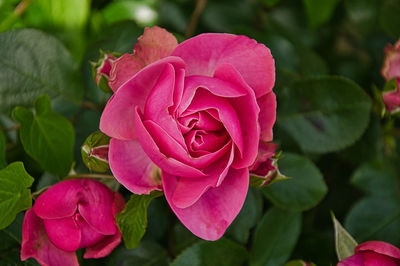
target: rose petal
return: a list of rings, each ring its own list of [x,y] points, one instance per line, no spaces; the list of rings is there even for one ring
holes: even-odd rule
[[[399,264],[396,260],[390,257],[380,254],[373,252],[364,252],[363,255],[364,261],[364,265],[371,266],[398,266]]]
[[[88,258],[99,258],[104,257],[111,253],[113,249],[119,245],[121,241],[121,235],[120,231],[117,231],[114,235],[108,236],[107,236],[100,242],[95,245],[86,248],[86,252],[85,252],[83,257],[87,259]]]
[[[100,121],[100,130],[108,136],[122,140],[131,140],[136,139],[135,120],[134,116],[136,105],[143,111],[146,99],[153,88],[162,72],[167,64],[173,65],[176,70],[184,68],[184,63],[180,58],[174,57],[166,57],[144,68],[122,85],[114,95],[109,100],[102,114]]]
[[[266,94],[261,97],[257,99],[258,105],[260,109],[259,119],[260,129],[260,140],[267,142],[272,141],[273,137],[273,126],[275,122],[276,118],[276,106],[277,106],[275,93],[271,91],[270,93]]]
[[[226,156],[215,163],[209,166],[206,170],[207,177],[193,179],[193,178],[180,177],[170,176],[176,179],[175,180],[163,179],[164,189],[170,188],[176,186],[173,192],[172,201],[175,206],[179,208],[186,208],[194,204],[209,188],[219,186],[227,175],[229,168],[233,161],[234,149],[231,144],[231,150],[230,154],[226,154]]]
[[[77,214],[75,220],[80,230],[81,234],[81,236],[79,248],[83,248],[88,247],[100,241],[102,241],[100,240],[106,236],[102,234],[101,234],[89,225],[81,215]]]
[[[65,251],[75,252],[79,248],[81,240],[81,234],[80,229],[75,220],[74,217],[66,217],[68,218],[52,219],[47,219],[43,220],[44,226],[48,237],[53,244],[57,247]]]
[[[150,28],[145,28],[143,35],[138,38],[138,41],[135,45],[133,54],[124,54],[113,63],[109,81],[110,87],[115,93],[121,85],[122,85],[145,66],[170,55],[173,50],[178,44],[176,38],[170,33],[164,29],[155,26]]]
[[[176,84],[175,83],[175,72],[173,67],[171,64],[167,64],[164,70],[161,74],[157,82],[149,95],[145,105],[144,112],[144,117],[152,121],[162,128],[172,137],[180,144],[184,147],[184,140],[182,134],[179,129],[175,119],[171,115],[169,112],[169,108],[173,106],[174,102],[173,98]],[[184,76],[184,72],[180,71],[179,74],[182,77],[177,77],[178,80],[181,80]],[[183,88],[176,88],[180,91],[183,91]],[[183,86],[183,83],[178,83],[179,86]]]
[[[397,42],[394,46],[390,44],[385,47],[385,57],[383,66],[381,72],[383,77],[388,81],[394,78],[399,78],[400,76],[400,41],[397,41]]]
[[[242,90],[247,92],[244,96],[230,99],[231,104],[237,112],[238,118],[242,131],[244,149],[240,151],[240,156],[235,156],[235,160],[232,166],[238,169],[250,166],[254,161],[257,155],[260,132],[260,128],[257,122],[259,119],[260,108],[258,105],[254,94],[250,87],[246,84],[239,72],[229,64],[221,64],[215,72],[214,77],[231,83]]]
[[[161,190],[161,180],[154,179],[155,169],[156,166],[154,164],[143,150],[138,140],[124,141],[116,139],[110,139],[110,145],[109,160],[110,168],[113,174],[118,181],[134,194],[148,194],[154,190]]]
[[[400,85],[398,88],[392,91],[383,92],[382,95],[383,101],[387,110],[392,113],[394,113],[400,110]]]
[[[169,156],[164,155],[160,150],[155,141],[148,131],[141,119],[138,108],[136,110],[136,119],[135,124],[137,129],[138,135],[138,139],[143,149],[153,162],[164,171],[170,172],[181,176],[202,177],[206,175],[196,168],[195,168],[185,164]],[[184,149],[171,138],[170,138],[171,142],[167,142],[166,144],[173,145],[176,147],[178,152]],[[148,124],[151,124],[151,121],[148,121]],[[159,130],[162,131],[162,129]]]
[[[363,243],[356,246],[355,251],[356,253],[360,251],[372,251],[398,259],[400,259],[400,249],[386,242],[380,241],[368,241]]]
[[[110,235],[114,234],[117,230],[115,219],[113,214],[114,194],[107,186],[100,182],[87,179],[81,179],[82,187],[82,196],[79,202],[78,207],[79,212],[89,225],[90,225],[98,232],[105,235]]]
[[[364,262],[363,255],[360,253],[356,254],[355,254],[341,261],[336,265],[338,266],[364,266]]]
[[[77,204],[80,199],[80,194],[82,189],[80,180],[68,180],[56,184],[48,189],[37,198],[33,207],[35,214],[44,219],[57,219],[61,218],[70,217],[75,213],[77,208]]]
[[[209,33],[196,36],[185,41],[178,45],[171,55],[181,57],[187,65],[186,76],[198,75],[213,76],[216,69],[222,64],[230,64],[239,71],[241,75],[246,82],[254,91],[257,98],[271,91],[275,81],[275,71],[274,60],[268,48],[245,36],[240,36],[228,34],[220,34]]]
[[[36,259],[41,265],[49,266],[54,265],[64,265],[79,266],[79,264],[75,252],[67,252],[58,248],[51,243],[48,238],[46,234],[42,220],[34,213],[33,209],[29,209],[25,214],[23,224],[22,234],[21,257],[22,261],[26,260],[31,257]]]
[[[174,212],[182,223],[195,235],[206,240],[216,240],[220,238],[239,212],[244,202],[247,193],[249,181],[249,174],[247,169],[240,169],[238,170],[231,168],[222,184],[216,188],[211,188],[200,197],[194,204],[187,208],[179,208],[173,204],[172,197],[177,183],[173,183],[174,177],[166,173],[162,174],[163,184],[165,180],[172,180],[170,187],[164,187],[165,195],[168,202]]]

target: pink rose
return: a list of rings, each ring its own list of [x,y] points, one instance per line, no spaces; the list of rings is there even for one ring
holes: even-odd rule
[[[382,98],[386,108],[392,114],[400,111],[400,78],[398,78],[397,81],[397,87],[395,90],[391,91],[383,92],[382,94]]]
[[[388,243],[381,241],[369,241],[361,244],[355,247],[355,254],[339,262],[336,266],[373,266],[377,265],[382,266],[393,266],[400,265],[400,249]]]
[[[35,258],[41,265],[79,265],[75,252],[78,248],[87,248],[83,258],[97,258],[107,256],[121,241],[121,234],[115,222],[115,215],[123,209],[125,204],[121,195],[112,191],[106,186],[100,182],[88,179],[73,179],[58,183],[50,188],[38,197],[33,207],[26,212],[23,223],[23,230],[21,254],[21,260],[25,260],[31,257]]]
[[[385,47],[385,57],[383,66],[381,72],[383,77],[388,81],[394,78],[400,78],[400,38],[394,46],[390,44]]]
[[[247,37],[228,34],[203,34],[187,40],[178,45],[174,36],[160,27],[147,28],[135,46],[133,54],[125,54],[115,61],[112,66],[109,84],[114,93],[105,108],[100,121],[100,129],[111,138],[109,149],[109,159],[110,167],[117,180],[135,194],[147,194],[154,190],[163,190],[170,207],[185,226],[196,235],[206,240],[215,240],[221,237],[241,209],[247,193],[249,184],[249,168],[257,158],[259,141],[272,141],[272,130],[276,114],[276,99],[272,89],[275,79],[274,61],[268,48]],[[155,165],[161,169],[161,180],[157,178]]]

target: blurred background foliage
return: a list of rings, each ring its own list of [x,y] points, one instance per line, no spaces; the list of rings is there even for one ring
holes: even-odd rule
[[[281,172],[293,178],[262,189],[251,189],[243,209],[222,240],[213,243],[198,240],[179,223],[162,198],[151,201],[148,212],[148,230],[138,248],[129,250],[122,245],[108,257],[100,260],[84,260],[81,265],[164,265],[171,262],[176,265],[282,265],[290,259],[301,259],[321,265],[332,265],[338,262],[334,254],[333,228],[329,213],[331,209],[358,242],[369,240],[384,240],[400,247],[399,152],[399,122],[395,117],[381,116],[382,105],[379,92],[386,85],[380,73],[386,44],[395,42],[400,36],[400,0],[390,0],[147,0],[0,0],[0,47],[0,141],[7,153],[0,148],[0,167],[17,160],[23,161],[27,170],[35,179],[32,192],[57,181],[57,177],[26,153],[17,136],[18,125],[10,118],[11,109],[18,105],[32,107],[35,99],[44,92],[50,96],[53,109],[70,120],[75,129],[74,168],[77,173],[88,172],[80,158],[80,147],[88,135],[97,129],[102,109],[110,96],[97,88],[93,80],[89,61],[96,61],[100,50],[123,53],[132,51],[133,46],[145,26],[158,25],[173,33],[179,41],[202,32],[224,32],[247,35],[270,48],[276,62],[277,78],[275,89],[278,99],[278,113],[274,140],[284,152],[280,163]],[[0,265],[19,265],[19,248],[23,215],[19,214],[14,222],[0,233]],[[16,62],[35,79],[20,77],[9,69],[9,61]],[[34,28],[41,32],[29,30],[5,32],[17,28]],[[311,109],[319,111],[316,115],[303,113]],[[36,264],[32,259],[24,264]]]

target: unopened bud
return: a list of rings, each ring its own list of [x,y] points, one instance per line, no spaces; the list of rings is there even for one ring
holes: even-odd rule
[[[106,172],[109,168],[108,158],[109,142],[110,138],[106,135],[99,131],[98,131],[91,134],[85,141],[81,148],[82,159],[85,164],[89,170],[99,172]]]
[[[102,51],[100,51],[100,58],[97,63],[91,63],[92,67],[93,77],[96,83],[99,88],[106,92],[112,92],[108,84],[108,82],[113,61],[117,59],[117,55],[113,53],[105,53]]]

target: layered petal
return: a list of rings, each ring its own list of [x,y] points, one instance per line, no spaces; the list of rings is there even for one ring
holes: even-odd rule
[[[165,172],[162,173],[163,185],[168,179],[169,184],[168,187],[164,186],[164,190],[166,198],[173,211],[184,225],[194,234],[201,238],[208,240],[216,240],[220,238],[239,212],[244,202],[247,193],[249,181],[249,176],[248,169],[235,169],[231,167],[225,179],[219,187],[208,189],[192,206],[185,208],[179,208],[174,205],[172,198],[177,185],[176,178]]]
[[[196,36],[185,41],[178,45],[171,55],[181,57],[187,65],[186,76],[196,75],[213,76],[216,69],[222,64],[230,64],[237,69],[245,81],[254,91],[257,98],[271,91],[275,81],[275,69],[274,60],[268,48],[245,36],[240,36],[228,34],[222,34],[208,33]]]
[[[341,261],[336,265],[338,266],[364,266],[364,262],[363,255],[360,253],[356,254],[355,254]]]
[[[382,95],[383,101],[387,110],[392,113],[396,113],[396,112],[400,111],[400,77],[398,80],[399,87],[396,89],[392,91],[383,92]]]
[[[23,224],[22,232],[21,259],[22,261],[26,260],[31,257],[36,259],[40,264],[46,266],[61,265],[65,265],[78,266],[79,264],[75,252],[69,252],[62,250],[58,248],[49,240],[47,236],[44,228],[43,221],[34,213],[33,209],[29,209],[25,214]]]
[[[184,68],[184,63],[180,58],[174,57],[166,57],[144,68],[122,85],[114,95],[109,100],[102,114],[100,121],[100,130],[108,136],[122,140],[131,140],[136,139],[135,118],[135,108],[138,107],[143,111],[147,98],[167,64],[171,64],[177,72],[180,69]]]
[[[377,253],[391,257],[400,260],[400,249],[386,242],[380,241],[368,241],[363,243],[356,246],[355,251],[356,253],[362,251],[373,251]]]
[[[125,54],[113,62],[109,82],[110,87],[115,93],[121,85],[122,85],[144,67],[158,60],[170,55],[173,50],[178,44],[176,38],[170,33],[164,29],[155,26],[150,28],[145,28],[143,35],[138,38],[138,42],[136,43],[132,54]]]
[[[156,167],[154,164],[143,150],[138,140],[124,141],[116,139],[111,139],[110,144],[109,161],[111,170],[116,179],[129,190],[133,193],[138,194],[148,194],[154,190],[161,190],[161,180],[156,180]]]
[[[399,264],[398,260],[397,262],[392,258],[378,253],[372,252],[364,252],[363,254],[364,264],[362,265],[371,266],[398,266]]]
[[[86,250],[83,257],[86,258],[99,258],[104,257],[110,254],[114,248],[118,246],[120,244],[121,240],[121,235],[120,231],[116,230],[118,231],[113,235],[109,236],[105,236],[101,241],[96,244],[86,248]]]
[[[277,105],[275,93],[271,91],[270,93],[266,94],[261,97],[257,99],[258,105],[260,109],[259,119],[260,131],[260,140],[265,142],[269,142],[272,141],[273,137],[273,126],[275,122],[276,118],[276,109]]]
[[[81,232],[79,227],[74,217],[66,217],[68,218],[52,219],[47,219],[43,220],[44,226],[48,237],[53,244],[57,247],[65,251],[73,252],[77,250],[80,246],[81,238]]]

